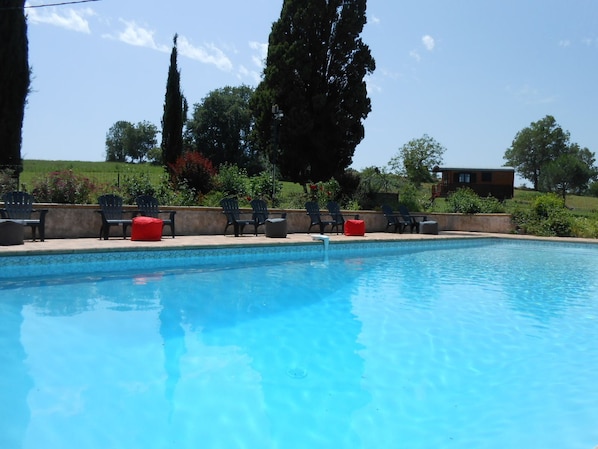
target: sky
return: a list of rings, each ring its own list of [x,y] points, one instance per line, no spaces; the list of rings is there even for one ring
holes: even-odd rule
[[[550,114],[570,136],[571,141],[598,153],[598,2],[591,0],[425,0],[416,1],[368,0],[367,21],[362,36],[376,62],[376,70],[366,78],[372,110],[365,121],[365,137],[355,150],[352,167],[358,170],[371,166],[385,167],[403,145],[426,134],[446,148],[442,165],[452,167],[487,168],[504,166],[504,151],[509,148],[518,132]],[[66,0],[29,0],[26,4],[32,83],[23,125],[23,159],[105,161],[105,137],[111,125],[120,120],[136,123],[148,120],[160,129],[173,35],[178,34],[178,66],[181,72],[181,89],[191,108],[212,91],[226,86],[259,85],[272,23],[279,19],[283,0],[234,0],[220,1],[190,0],[106,0],[38,7]]]

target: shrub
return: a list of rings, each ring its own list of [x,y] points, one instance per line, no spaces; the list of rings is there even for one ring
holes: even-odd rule
[[[198,152],[187,152],[177,158],[175,163],[170,165],[170,169],[173,181],[175,185],[179,190],[184,189],[190,189],[196,195],[209,192],[213,186],[213,177],[217,174],[211,162]]]
[[[278,205],[281,199],[280,196],[283,186],[282,182],[273,179],[272,174],[264,171],[258,175],[254,176],[249,179],[249,195],[254,198],[271,198],[273,201],[273,206]],[[274,191],[274,198],[273,195],[273,189]]]
[[[544,194],[536,198],[529,209],[518,208],[512,214],[514,222],[518,228],[522,229],[525,233],[542,236],[570,236],[572,233],[574,222],[573,216],[566,207],[562,198],[554,194]]]
[[[485,213],[500,213],[504,212],[504,207],[497,199],[490,196],[486,198],[479,197],[472,189],[465,187],[457,190],[448,197],[446,203],[448,208],[448,212],[468,214]]]
[[[14,170],[8,169],[0,170],[0,195],[9,192],[13,191],[18,189],[17,181]]]
[[[399,198],[400,204],[406,206],[408,210],[413,211],[419,211],[423,209],[423,208],[419,199],[420,196],[418,188],[412,183],[407,183],[400,187],[399,192]]]
[[[156,188],[152,184],[150,177],[147,173],[125,173],[122,178],[120,191],[123,197],[123,202],[126,204],[134,204],[138,195],[148,195],[155,196],[156,192]]]
[[[553,211],[564,209],[565,205],[564,200],[560,197],[553,193],[540,195],[533,201],[532,205],[532,209],[537,216],[547,218]]]
[[[214,180],[214,186],[216,190],[224,193],[224,196],[246,196],[247,192],[247,182],[248,178],[246,169],[237,167],[237,165],[225,163],[220,165],[218,172]]]
[[[32,193],[36,200],[40,202],[47,202],[73,204],[84,204],[92,202],[92,193],[96,190],[96,186],[91,180],[84,176],[76,174],[71,170],[63,170],[50,173],[45,177],[37,179],[33,181],[33,189]]]
[[[309,199],[312,201],[317,201],[321,206],[325,206],[330,200],[338,201],[341,193],[341,188],[339,183],[333,178],[329,180],[324,182],[313,183],[309,183],[307,186]]]

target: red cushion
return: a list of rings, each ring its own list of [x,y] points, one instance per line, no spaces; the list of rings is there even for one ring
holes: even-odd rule
[[[346,236],[363,236],[365,233],[365,222],[362,220],[347,220],[344,225],[344,232]]]
[[[163,220],[157,218],[142,216],[133,218],[132,223],[131,240],[144,241],[161,241],[163,225]]]

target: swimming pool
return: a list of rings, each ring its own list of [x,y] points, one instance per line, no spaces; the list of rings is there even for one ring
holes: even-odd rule
[[[598,444],[598,389],[595,380],[598,363],[598,246],[478,238],[468,241],[382,243],[371,245],[331,245],[327,255],[320,246],[106,254],[76,255],[0,260],[5,278],[0,281],[0,365],[3,374],[0,390],[0,447],[5,448],[320,448],[533,448],[591,448]]]

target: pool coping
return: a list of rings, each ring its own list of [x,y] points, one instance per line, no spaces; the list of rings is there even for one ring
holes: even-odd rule
[[[248,234],[239,237],[218,235],[180,236],[175,238],[165,237],[158,241],[133,241],[129,239],[111,238],[107,241],[96,238],[62,239],[48,239],[43,242],[27,240],[23,245],[5,246],[0,246],[0,257],[35,255],[67,254],[83,252],[90,253],[99,252],[144,251],[182,249],[195,249],[225,247],[253,247],[266,245],[273,246],[306,245],[304,244],[323,245],[319,234],[296,233],[288,234],[286,238],[269,238],[262,235],[255,236]],[[444,231],[437,235],[382,232],[374,233],[368,233],[364,236],[347,236],[340,234],[325,234],[330,244],[349,243],[364,243],[429,240],[484,238],[496,238],[538,240],[561,242],[590,243],[598,244],[598,240],[560,237],[558,238],[511,234],[503,234],[459,231]]]

